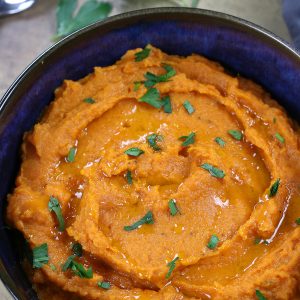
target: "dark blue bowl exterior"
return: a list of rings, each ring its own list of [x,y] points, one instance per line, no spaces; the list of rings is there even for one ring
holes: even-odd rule
[[[78,80],[93,71],[93,66],[105,66],[113,64],[118,59],[129,49],[143,47],[149,43],[171,54],[186,55],[197,53],[219,62],[227,66],[233,71],[252,79],[266,88],[287,110],[294,119],[299,120],[300,112],[300,58],[298,54],[284,44],[279,39],[247,22],[228,16],[207,11],[198,10],[169,8],[148,10],[118,16],[104,22],[96,24],[66,39],[46,52],[26,70],[12,86],[0,103],[0,207],[2,215],[0,219],[0,269],[3,281],[18,299],[36,299],[30,284],[20,266],[18,251],[11,232],[4,227],[6,199],[6,194],[12,191],[19,164],[20,146],[24,132],[32,128],[45,108],[53,98],[55,89],[62,84],[64,79]]]

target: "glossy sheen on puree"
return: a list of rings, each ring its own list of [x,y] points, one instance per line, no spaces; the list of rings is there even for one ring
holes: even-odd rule
[[[233,78],[218,64],[198,55],[183,57],[168,55],[149,45],[146,49],[129,50],[115,65],[95,68],[94,72],[78,82],[67,80],[56,90],[55,97],[38,124],[24,137],[23,161],[14,192],[8,198],[9,203],[7,213],[9,223],[22,232],[32,249],[46,243],[48,247],[48,260],[29,272],[40,299],[259,299],[300,299],[300,184],[299,131],[283,110],[261,87],[239,76]],[[83,246],[83,256],[70,258],[85,269],[92,268],[92,278],[79,277],[73,264],[63,270],[62,266],[73,253],[71,247],[76,242]],[[48,206],[50,197],[55,197],[59,202],[66,229],[60,232],[57,216]],[[148,214],[153,216],[144,224],[137,224],[136,228],[127,228]],[[123,152],[134,147],[137,157]],[[151,101],[143,102],[150,90]],[[151,145],[150,135],[155,138]],[[156,101],[153,107],[153,94]]]

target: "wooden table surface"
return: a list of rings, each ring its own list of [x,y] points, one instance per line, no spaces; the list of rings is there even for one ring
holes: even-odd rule
[[[55,12],[56,0],[39,0],[37,4],[31,9],[21,14],[0,19],[0,97],[25,67],[29,64],[42,52],[52,44],[51,38],[55,33]],[[290,37],[281,15],[281,0],[200,0],[199,7],[223,12],[240,17],[258,24],[271,31],[286,40],[290,42]],[[157,6],[161,1],[142,1],[131,0],[130,6],[137,2],[137,8],[153,6],[153,2]],[[125,6],[121,4],[121,0],[110,1],[114,4],[113,14],[129,9],[129,6]],[[11,300],[13,299],[0,281],[0,300]],[[127,1],[129,5],[130,0]]]

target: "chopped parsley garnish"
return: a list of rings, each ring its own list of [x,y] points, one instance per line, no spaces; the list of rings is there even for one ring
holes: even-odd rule
[[[147,141],[150,146],[151,147],[156,151],[160,151],[161,149],[157,144],[158,141],[162,141],[163,137],[160,135],[154,134],[152,134],[146,137]]]
[[[170,213],[173,217],[174,216],[178,213],[180,213],[180,212],[177,206],[176,201],[175,199],[170,199],[172,200],[169,200],[168,204]]]
[[[134,89],[132,90],[137,91],[139,89],[142,83],[142,81],[135,81],[134,84]]]
[[[212,235],[207,245],[208,248],[213,250],[214,249],[216,248],[220,240],[219,239],[216,235]]]
[[[176,261],[180,259],[179,258],[178,256],[176,257],[172,260],[172,261],[167,264],[167,265],[169,268],[168,273],[166,275],[166,279],[169,279],[172,273],[176,266]]]
[[[155,88],[150,88],[139,100],[140,102],[144,102],[147,103],[152,106],[156,108],[161,108],[164,104],[164,102],[160,99],[160,95],[159,91]]]
[[[52,270],[52,271],[56,271],[57,270],[56,266],[52,263],[49,264],[49,265]]]
[[[151,211],[148,211],[145,216],[141,218],[141,219],[129,226],[124,226],[124,230],[127,231],[131,231],[136,229],[145,224],[153,224],[154,222],[153,215]]]
[[[267,299],[260,290],[256,290],[255,293],[258,300],[267,300]]]
[[[33,247],[32,254],[33,254],[32,261],[33,268],[41,268],[43,265],[48,263],[49,261],[48,251],[48,247],[47,243],[45,243],[41,245],[34,248]]]
[[[85,98],[83,101],[86,103],[90,104],[94,104],[96,101],[92,98]]]
[[[266,245],[269,245],[269,242],[266,240],[264,240],[260,238],[255,238],[254,243],[255,244],[257,245],[262,243]]]
[[[103,282],[100,281],[98,282],[97,283],[98,287],[103,288],[101,289],[106,289],[106,290],[110,289],[111,285],[109,282],[101,281]]]
[[[164,65],[163,67],[166,71],[166,73],[162,75],[156,75],[150,72],[148,72],[143,76],[147,79],[146,80],[144,83],[145,87],[149,88],[154,86],[156,84],[161,82],[165,82],[167,81],[176,74],[176,71],[172,67],[168,65]]]
[[[126,180],[128,184],[132,185],[133,181],[132,176],[132,174],[130,170],[128,170],[125,175]]]
[[[220,178],[224,178],[225,174],[225,172],[220,169],[219,169],[215,167],[210,164],[206,163],[205,163],[201,165],[201,169],[202,168],[208,171],[213,177]]]
[[[178,139],[184,139],[184,142],[182,144],[183,147],[186,147],[190,145],[195,143],[195,133],[193,132],[191,133],[187,136],[182,136]]]
[[[172,108],[170,98],[169,96],[166,96],[160,100],[164,103],[163,104],[164,112],[167,113],[172,113]]]
[[[285,140],[284,137],[283,137],[277,132],[276,134],[275,132],[275,137],[279,142],[283,144],[284,142],[285,144]]]
[[[214,141],[222,147],[223,147],[227,144],[226,143],[222,138],[218,137],[216,137]]]
[[[135,54],[135,61],[138,62],[142,61],[143,60],[149,56],[151,49],[146,47],[144,49],[136,53]]]
[[[65,227],[65,224],[64,219],[62,213],[61,207],[59,203],[58,199],[52,196],[50,196],[50,199],[48,203],[48,207],[50,212],[52,212],[53,211],[56,215],[59,225],[59,231],[64,231]]]
[[[192,114],[195,110],[194,108],[188,100],[186,100],[183,104],[184,107],[189,114]]]
[[[269,191],[269,197],[274,197],[277,193],[280,183],[280,178],[276,180],[271,187]]]
[[[296,219],[295,222],[297,225],[300,225],[300,217]]]
[[[74,244],[73,242],[72,249],[72,250],[74,254],[75,255],[79,257],[81,257],[83,252],[82,245],[80,243],[76,242]]]
[[[137,157],[144,153],[144,151],[136,147],[134,147],[129,149],[125,151],[124,152],[124,153],[130,156],[134,156]]]
[[[65,263],[62,267],[62,271],[64,272],[69,269],[71,269],[73,273],[81,278],[93,278],[93,274],[92,267],[90,267],[87,269],[86,270],[82,264],[77,262],[74,260],[76,256],[77,255],[72,255],[70,256],[69,256]]]
[[[243,137],[243,133],[241,131],[237,130],[228,130],[228,134],[229,134],[235,139],[239,141],[241,141]]]
[[[67,162],[74,162],[76,153],[76,149],[77,151],[76,147],[71,147],[68,153],[67,158],[66,157]]]

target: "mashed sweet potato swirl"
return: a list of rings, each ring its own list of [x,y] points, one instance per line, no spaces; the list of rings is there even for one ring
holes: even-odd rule
[[[23,147],[23,161],[14,192],[10,195],[7,215],[9,222],[23,233],[32,248],[47,242],[49,262],[33,272],[32,279],[40,299],[83,299],[256,299],[257,290],[270,299],[294,299],[299,296],[300,270],[300,227],[297,223],[300,213],[300,184],[299,131],[294,128],[282,108],[261,88],[249,80],[228,75],[220,65],[195,54],[185,58],[166,54],[150,46],[149,56],[137,62],[136,55],[142,49],[130,50],[114,66],[96,67],[94,72],[78,82],[68,80],[55,92],[55,98],[40,121],[33,130],[25,135]],[[70,269],[62,270],[62,266],[72,254],[71,246],[75,241],[83,246],[83,256],[76,259],[86,268],[92,267],[93,278],[80,278]],[[66,227],[61,233],[58,229],[57,217],[47,209],[50,196],[59,200]],[[170,100],[171,110],[141,101],[149,89],[159,93],[159,101]],[[168,79],[154,82],[147,86],[147,72],[159,76],[171,70],[176,71]],[[142,223],[131,230],[127,229],[148,213],[152,214],[151,222]],[[98,282],[109,282],[111,286],[107,289],[98,286]],[[136,152],[129,154],[124,152],[133,148]],[[71,150],[73,157],[68,159]]]

